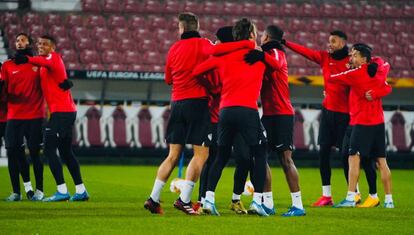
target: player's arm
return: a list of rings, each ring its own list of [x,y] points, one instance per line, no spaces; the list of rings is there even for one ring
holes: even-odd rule
[[[381,87],[367,91],[365,95],[366,99],[370,101],[377,99],[380,99],[388,95],[392,92],[392,87],[386,82],[388,81],[384,81],[384,83],[382,83]]]
[[[269,67],[274,70],[279,70],[281,69],[283,65],[282,60],[280,60],[280,57],[275,54],[275,56],[272,56],[268,53],[264,52],[264,60],[263,62]],[[278,53],[277,51],[276,53]]]
[[[193,78],[194,77],[197,77],[213,70],[217,68],[218,66],[218,58],[216,57],[211,57],[202,63],[196,66],[192,73]]]
[[[30,63],[37,66],[44,67],[48,69],[52,69],[54,64],[53,61],[53,56],[54,55],[50,54],[47,56],[38,56],[28,57],[28,63]]]
[[[169,85],[172,85],[172,75],[169,59],[169,58],[168,56],[165,68],[165,83]]]
[[[320,51],[314,50],[295,43],[288,41],[286,41],[285,44],[286,47],[299,54],[314,62],[318,64],[321,64],[322,62],[322,52]]]
[[[341,73],[335,74],[331,74],[330,77],[329,82],[345,85],[349,86],[353,86],[357,84],[358,80],[358,76],[361,75],[361,68],[358,68],[349,70],[346,71]]]
[[[232,42],[222,43],[218,44],[211,48],[211,54],[215,56],[219,56],[225,54],[238,50],[245,48],[246,49],[253,49],[255,48],[255,44],[253,41],[247,40],[243,40],[241,41]]]
[[[2,66],[1,68],[0,77],[0,94],[1,92],[6,85],[8,78],[6,70],[6,66]]]

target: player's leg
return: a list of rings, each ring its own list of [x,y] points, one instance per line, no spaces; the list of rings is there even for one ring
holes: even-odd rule
[[[29,163],[25,157],[24,146],[24,130],[26,127],[26,121],[20,120],[9,120],[6,129],[5,137],[6,141],[7,156],[11,165],[9,168],[9,173],[14,191],[21,191],[16,189],[20,187],[19,182],[19,172],[22,177],[26,194],[28,199],[30,200],[34,194],[32,186],[30,180],[30,172]],[[16,198],[22,198],[15,193],[9,197],[10,200],[13,196]]]
[[[62,163],[58,155],[57,154],[57,150],[59,145],[59,141],[58,134],[61,123],[59,118],[58,113],[52,113],[50,118],[45,129],[44,146],[44,153],[47,159],[48,159],[49,167],[55,180],[57,187],[57,192],[50,197],[44,199],[43,201],[49,202],[60,201],[66,201],[70,199],[70,195],[69,193],[64,179]]]
[[[250,153],[254,160],[253,175],[254,175],[252,183],[254,187],[253,200],[249,208],[248,213],[251,214],[257,214],[261,216],[268,216],[267,212],[263,209],[263,195],[266,176],[267,172],[266,169],[267,163],[266,144],[260,144],[256,145],[250,146]]]
[[[36,190],[32,199],[33,200],[38,201],[42,200],[44,196],[43,189],[43,173],[44,169],[43,162],[40,156],[40,152],[43,136],[42,132],[43,126],[43,118],[30,120],[29,126],[26,130],[26,134],[25,134],[31,159],[33,166],[36,183]]]
[[[376,171],[375,163],[375,159],[370,157],[366,157],[368,158],[362,158],[361,161],[361,165],[365,172],[367,183],[368,181],[369,190],[369,194],[367,198],[362,204],[357,206],[357,207],[366,208],[375,207],[379,205],[380,201],[377,194],[377,187],[376,182],[377,178]]]

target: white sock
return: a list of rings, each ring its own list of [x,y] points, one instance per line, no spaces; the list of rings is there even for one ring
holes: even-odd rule
[[[81,194],[85,192],[86,190],[86,189],[83,183],[82,184],[76,185],[75,186],[76,192],[77,194]]]
[[[36,188],[35,195],[39,195],[37,196],[43,197],[44,195],[45,194],[41,191],[37,189]]]
[[[205,202],[205,198],[203,197],[201,197],[201,203],[203,206]]]
[[[180,196],[181,200],[185,203],[189,203],[191,201],[191,197],[192,193],[195,183],[195,182],[187,180],[185,180],[183,184],[183,188],[181,190]]]
[[[260,205],[262,204],[263,193],[262,195],[262,193],[258,193],[254,192],[253,195],[253,201]]]
[[[356,193],[360,194],[359,185],[357,182],[356,187]]]
[[[348,191],[347,193],[346,200],[349,201],[353,201],[354,203],[355,199],[356,192]]]
[[[241,199],[241,195],[240,195],[233,193],[232,198],[233,201],[237,201],[236,200],[240,201]]]
[[[156,179],[154,183],[154,185],[150,196],[153,201],[159,203],[160,201],[160,194],[165,184],[166,183],[160,180]]]
[[[385,203],[388,203],[393,202],[392,195],[393,194],[386,194],[385,197]]]
[[[65,183],[58,185],[57,186],[57,190],[59,193],[66,194],[68,193],[67,187]]]
[[[322,186],[323,194],[324,197],[330,197],[332,196],[331,191],[331,185],[325,185],[327,186]]]
[[[33,191],[32,185],[30,181],[29,182],[25,182],[23,183],[24,185],[25,191],[26,193],[30,191]]]
[[[291,193],[292,202],[292,206],[294,206],[295,207],[303,210],[303,205],[301,197],[301,192],[299,191],[297,192]]]
[[[271,191],[269,192],[264,192],[263,195],[263,202],[264,206],[266,206],[268,208],[272,209],[274,207],[273,194]]]
[[[208,191],[206,192],[206,196],[205,200],[210,202],[214,204],[215,202],[215,193],[212,191]]]
[[[377,193],[373,194],[370,194],[370,198],[371,197],[375,199],[379,198],[378,197]]]

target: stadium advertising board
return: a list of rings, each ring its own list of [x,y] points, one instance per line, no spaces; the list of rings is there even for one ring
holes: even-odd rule
[[[120,71],[110,71],[88,70],[68,70],[67,73],[69,78],[72,79],[95,80],[106,80],[104,79],[113,80],[155,80],[153,81],[160,80],[164,80],[164,73],[158,72],[142,72]]]

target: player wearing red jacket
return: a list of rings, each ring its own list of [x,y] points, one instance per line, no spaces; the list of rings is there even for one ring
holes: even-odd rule
[[[266,162],[264,145],[265,141],[258,112],[257,100],[259,96],[260,90],[265,68],[265,63],[272,67],[278,67],[278,62],[268,55],[258,50],[253,50],[256,46],[255,41],[257,36],[255,26],[248,19],[241,19],[233,28],[233,34],[235,42],[220,44],[215,46],[213,50],[213,56],[203,63],[197,66],[193,72],[193,76],[199,76],[210,71],[217,69],[219,73],[222,87],[221,92],[220,111],[218,129],[218,159],[228,159],[230,155],[235,136],[240,133],[245,141],[249,146],[251,155],[255,158],[254,169],[255,176],[254,181],[255,192],[249,211],[264,216],[268,216],[262,206],[262,196],[266,170]],[[223,165],[216,165],[217,160],[213,164],[212,169],[209,173],[208,184],[205,203],[202,208],[213,215],[219,215],[214,203],[214,192],[221,175]],[[255,63],[261,59],[264,63]]]
[[[270,153],[274,153],[278,156],[291,192],[292,206],[288,212],[283,215],[288,216],[301,216],[306,214],[303,206],[299,184],[299,175],[292,158],[293,144],[294,112],[295,113],[290,101],[288,81],[288,69],[285,52],[281,42],[284,32],[277,26],[271,25],[266,28],[261,38],[262,49],[277,60],[280,61],[280,66],[277,70],[267,68],[263,82],[261,92],[261,99],[263,110],[262,122],[266,130]],[[268,166],[265,186],[265,190],[263,194],[264,204],[264,208],[270,215],[275,213],[273,202],[273,198],[271,186],[271,174],[270,167]]]
[[[378,71],[375,75],[370,72],[368,63],[371,62],[371,51],[369,47],[364,44],[358,44],[353,47],[351,58],[351,62],[356,68],[338,74],[330,75],[330,81],[334,83],[344,84],[350,86],[352,91],[350,98],[353,102],[351,103],[350,112],[352,131],[349,144],[349,178],[348,193],[346,199],[340,203],[335,207],[355,207],[355,192],[358,179],[361,159],[367,158],[371,156],[385,156],[385,133],[384,118],[381,99],[377,99],[370,101],[366,99],[365,94],[367,90],[377,89],[386,84],[386,79],[389,69],[389,63],[378,64]]]
[[[5,135],[5,130],[7,119],[7,105],[6,94],[3,86],[4,84],[3,80],[1,78],[1,73],[0,74],[0,116],[0,149],[1,149],[3,141],[4,133]],[[0,63],[0,71],[1,71],[2,63]]]
[[[338,84],[328,83],[329,75],[342,72],[347,70],[346,66],[349,61],[348,48],[346,45],[347,35],[341,31],[334,31],[330,33],[328,45],[328,51],[318,51],[307,48],[289,41],[285,42],[286,47],[316,63],[322,68],[322,74],[324,78],[324,91],[325,97],[322,104],[323,105],[319,129],[318,143],[320,148],[319,152],[320,158],[320,171],[322,182],[322,196],[312,206],[328,206],[333,205],[331,194],[331,184],[330,180],[331,176],[330,156],[332,147],[341,148],[344,135],[349,122],[349,109],[348,105],[349,87],[342,84]],[[344,170],[345,175],[347,178],[347,156],[343,156]]]
[[[40,78],[39,67],[29,64],[18,64],[14,58],[5,62],[2,67],[1,74],[1,79],[4,86],[4,92],[1,99],[6,102],[7,108],[5,106],[1,107],[3,112],[7,110],[7,123],[5,131],[5,140],[7,152],[9,173],[13,189],[13,193],[5,200],[12,201],[21,200],[20,192],[19,171],[22,176],[27,197],[30,200],[42,200],[43,196],[43,164],[40,155],[40,151],[42,140],[42,128],[45,111],[44,99],[40,87]],[[21,33],[16,36],[15,47],[16,45],[16,52],[15,59],[19,56],[33,56],[32,41],[28,34]],[[36,192],[34,192],[30,181],[30,166],[28,160],[25,155],[25,144],[27,144],[33,164],[36,181]]]
[[[48,159],[50,168],[57,184],[57,192],[49,198],[43,200],[47,202],[64,201],[84,201],[89,199],[89,195],[83,183],[79,164],[72,150],[72,132],[74,123],[76,119],[76,107],[71,94],[70,89],[73,85],[67,78],[66,70],[61,55],[55,52],[56,42],[54,38],[50,36],[45,35],[40,37],[37,43],[37,47],[39,56],[29,57],[16,57],[16,63],[28,63],[33,65],[40,66],[41,86],[42,90],[51,114],[45,129],[45,141],[44,152]],[[62,163],[56,153],[59,149],[59,155],[63,158],[74,181],[76,189],[76,193],[70,197],[63,175]]]
[[[153,213],[162,214],[163,212],[159,203],[161,191],[169,177],[177,162],[185,144],[193,145],[194,155],[188,166],[186,173],[186,177],[179,198],[174,202],[174,207],[182,211],[187,214],[194,215],[199,214],[192,209],[191,196],[194,186],[199,177],[208,155],[211,138],[210,129],[210,117],[208,105],[208,95],[205,89],[196,78],[192,77],[191,73],[196,66],[208,58],[208,52],[211,50],[212,44],[209,40],[202,38],[198,32],[199,28],[198,17],[191,13],[183,13],[178,16],[179,23],[178,26],[181,39],[172,45],[168,53],[165,71],[165,81],[168,85],[172,85],[171,106],[171,114],[167,128],[166,141],[169,145],[169,153],[167,157],[159,167],[152,191],[149,199],[145,203],[143,207]]]

